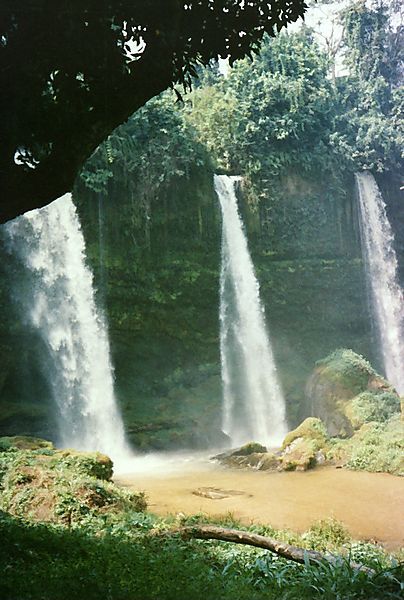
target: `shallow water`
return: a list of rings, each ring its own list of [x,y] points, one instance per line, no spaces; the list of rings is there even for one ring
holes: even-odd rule
[[[118,475],[115,479],[116,483],[137,490],[144,490],[148,498],[150,511],[161,516],[180,513],[191,514],[202,512],[209,516],[225,515],[230,512],[236,518],[246,524],[255,523],[269,524],[276,528],[286,528],[299,532],[306,531],[315,520],[331,517],[343,522],[355,539],[378,541],[386,548],[393,550],[404,546],[404,479],[387,474],[349,471],[332,467],[322,467],[306,472],[288,472],[272,473],[224,468],[209,461],[201,455],[192,459],[183,455],[175,455],[167,460],[162,456],[154,456],[138,459],[132,466],[130,473]],[[194,491],[204,494],[208,490],[200,488],[213,488],[220,491],[212,494],[213,498],[195,495]]]

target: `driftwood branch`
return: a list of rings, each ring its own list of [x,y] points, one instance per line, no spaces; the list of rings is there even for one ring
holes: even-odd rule
[[[324,554],[316,551],[300,548],[272,538],[244,531],[224,528],[208,525],[200,526],[186,526],[175,531],[184,539],[188,539],[193,538],[206,540],[211,539],[227,542],[249,545],[268,550],[282,557],[296,562],[305,564],[307,561],[312,564],[316,564],[325,561],[335,565],[338,561],[338,557],[328,554]],[[353,569],[373,575],[374,571],[366,566],[351,562],[350,564]]]

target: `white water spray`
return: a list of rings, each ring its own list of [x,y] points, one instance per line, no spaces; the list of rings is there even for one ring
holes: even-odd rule
[[[380,339],[381,348],[386,376],[400,394],[404,393],[404,304],[403,291],[398,283],[397,272],[397,260],[394,248],[394,236],[386,212],[386,206],[373,175],[369,172],[356,173],[361,220],[361,236],[368,280],[372,298],[372,303]]]
[[[223,220],[222,237],[222,258],[220,292],[220,340],[223,393],[223,430],[231,439],[232,445],[239,445],[252,440],[271,446],[279,444],[283,439],[287,431],[285,415],[285,403],[278,379],[273,355],[266,329],[264,315],[260,300],[259,289],[237,205],[235,190],[235,184],[239,177],[215,176],[215,189],[220,202]]]
[[[49,351],[49,362],[47,374],[59,415],[59,442],[64,447],[105,452],[118,461],[126,458],[130,454],[125,442],[123,424],[117,408],[113,387],[113,376],[109,353],[109,345],[105,326],[96,306],[91,272],[85,263],[85,244],[75,207],[70,194],[66,194],[45,208],[29,212],[6,225],[5,230],[9,249],[23,265],[29,281],[29,289],[20,298],[27,319],[39,332]]]

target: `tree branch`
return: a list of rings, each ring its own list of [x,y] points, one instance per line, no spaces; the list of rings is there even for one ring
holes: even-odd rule
[[[307,561],[312,564],[317,564],[320,562],[326,561],[334,565],[338,562],[339,558],[333,555],[305,549],[268,537],[240,530],[223,528],[217,526],[207,525],[200,526],[187,526],[174,531],[186,540],[193,538],[207,540],[212,539],[227,542],[248,545],[268,550],[284,558],[304,565]],[[349,566],[358,571],[364,572],[369,575],[375,575],[373,570],[363,565],[351,562]]]

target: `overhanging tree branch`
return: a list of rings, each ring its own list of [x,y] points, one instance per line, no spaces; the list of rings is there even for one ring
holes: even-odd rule
[[[306,6],[304,0],[251,0],[247,3],[240,0],[186,0],[66,0],[50,3],[45,0],[2,0],[0,11],[0,178],[1,205],[0,223],[29,210],[45,205],[71,188],[82,165],[100,143],[120,124],[149,99],[177,82],[187,88],[198,64],[208,64],[211,59],[229,55],[231,62],[257,50],[265,33],[273,34],[302,15]]]

